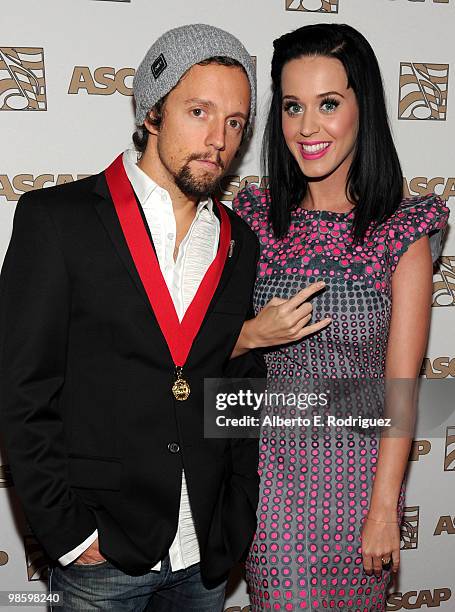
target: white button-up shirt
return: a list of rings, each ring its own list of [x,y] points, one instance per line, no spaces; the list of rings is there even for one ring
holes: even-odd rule
[[[177,232],[172,203],[168,192],[159,186],[137,166],[138,156],[136,150],[127,150],[123,155],[124,168],[143,210],[153,241],[160,268],[173,301],[180,322],[197,291],[208,268],[216,256],[218,247],[220,228],[219,221],[213,210],[213,201],[209,199],[199,202],[194,219],[186,235],[180,244],[177,257],[174,262],[174,252]],[[169,554],[172,571],[184,569],[200,561],[200,553],[189,500],[184,470],[182,470],[181,493],[177,531],[169,550]],[[72,562],[88,548],[99,536],[96,530],[80,545],[59,559],[60,563],[66,565]],[[162,563],[158,562],[151,570],[159,571]]]

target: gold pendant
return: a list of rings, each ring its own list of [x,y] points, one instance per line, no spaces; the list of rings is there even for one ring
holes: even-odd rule
[[[176,374],[177,378],[173,385],[172,390],[174,396],[178,401],[182,401],[187,400],[190,394],[190,387],[188,383],[182,376],[182,367],[176,367]]]

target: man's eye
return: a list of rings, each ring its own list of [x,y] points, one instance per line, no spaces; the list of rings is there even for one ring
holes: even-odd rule
[[[233,119],[229,120],[229,125],[233,128],[237,130],[239,130],[243,128],[242,124],[237,120],[236,119]]]
[[[203,109],[197,108],[191,110],[192,114],[196,117],[201,117],[203,114]]]

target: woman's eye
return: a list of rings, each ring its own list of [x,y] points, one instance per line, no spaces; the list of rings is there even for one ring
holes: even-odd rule
[[[284,107],[285,112],[286,112],[291,116],[299,114],[302,110],[302,108],[299,104],[295,103],[287,103]]]
[[[330,113],[334,111],[339,106],[339,102],[337,100],[331,99],[327,99],[322,101],[321,105],[321,109],[325,112]]]

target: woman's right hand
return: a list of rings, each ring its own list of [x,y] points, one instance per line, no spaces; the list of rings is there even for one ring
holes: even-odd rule
[[[325,283],[321,281],[312,284],[298,292],[292,298],[286,299],[273,297],[257,315],[252,319],[245,321],[231,357],[235,357],[255,348],[276,346],[298,341],[310,334],[317,332],[331,324],[331,318],[325,318],[313,324],[307,325],[311,319],[313,307],[308,300],[317,292],[325,287]]]

